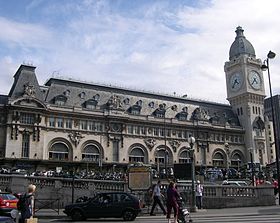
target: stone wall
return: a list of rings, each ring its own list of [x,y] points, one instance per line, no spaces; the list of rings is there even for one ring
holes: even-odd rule
[[[36,198],[37,209],[43,207],[49,208],[48,203],[56,206],[62,208],[67,204],[71,203],[73,198],[74,202],[78,198],[83,196],[92,197],[96,192],[107,191],[129,191],[126,182],[112,181],[84,180],[68,178],[36,177],[28,177],[16,175],[0,175],[0,189],[12,191],[12,193],[22,193],[26,191],[27,186],[31,183],[35,184],[37,187],[35,198]],[[247,206],[264,206],[275,205],[275,199],[272,186],[253,187],[249,186],[245,187],[223,186],[217,185],[205,185],[204,187],[203,208],[207,209],[216,208],[244,207]],[[187,206],[191,205],[191,184],[178,184],[178,189],[184,199]],[[151,205],[150,192],[134,191],[134,193],[141,199],[142,203],[147,206]],[[163,184],[163,193],[168,186]],[[54,201],[58,201],[55,204]]]

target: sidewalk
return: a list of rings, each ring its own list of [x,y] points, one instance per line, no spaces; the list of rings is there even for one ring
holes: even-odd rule
[[[280,212],[280,207],[279,205],[276,205],[272,206],[267,206],[249,207],[235,208],[213,209],[205,209],[197,210],[197,212],[191,213],[191,216],[196,218],[203,217],[207,217],[211,218],[213,217],[234,216],[253,216],[265,214],[279,214]],[[67,216],[63,213],[63,209],[60,209],[59,213],[51,209],[41,209],[35,213],[35,216],[40,219],[44,219],[48,218],[50,219],[63,218],[67,218]],[[145,208],[139,216],[148,215],[149,211]],[[156,214],[159,216],[163,214],[160,212]]]
[[[273,206],[264,206],[250,207],[234,208],[214,209],[206,209],[198,210],[197,212],[191,213],[191,216],[196,217],[202,216],[205,217],[214,217],[233,216],[253,216],[267,214],[279,214],[280,212],[280,207],[279,205],[275,205]]]

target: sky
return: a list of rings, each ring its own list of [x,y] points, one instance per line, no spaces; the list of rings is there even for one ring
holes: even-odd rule
[[[257,58],[265,60],[270,49],[276,53],[276,58],[270,61],[270,69],[273,94],[280,94],[280,0],[125,0],[0,0],[0,87],[0,94],[8,94],[13,82],[13,75],[21,64],[31,64],[36,66],[36,75],[41,86],[51,77],[57,77],[127,88],[134,90],[145,91],[178,96],[186,95],[190,98],[222,103],[227,103],[226,86],[224,67],[225,62],[229,60],[229,49],[235,38],[235,31],[237,26],[241,26],[244,30],[244,35],[254,46]],[[267,72],[264,71],[266,91],[269,96]]]

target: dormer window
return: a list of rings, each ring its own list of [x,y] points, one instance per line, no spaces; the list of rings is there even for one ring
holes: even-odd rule
[[[96,107],[98,103],[98,101],[93,99],[91,99],[87,100],[84,104],[85,104],[85,108],[92,110],[96,109]]]
[[[184,112],[181,112],[177,114],[176,117],[179,121],[187,121],[188,113]]]
[[[125,100],[123,101],[125,105],[128,105],[130,103],[130,99],[129,98],[125,98],[127,99],[123,99]]]
[[[80,98],[83,99],[85,98],[85,92],[81,92],[80,94]]]
[[[182,110],[182,111],[187,113],[188,112],[188,108],[187,107],[183,107]]]
[[[64,95],[59,95],[55,97],[54,100],[55,105],[57,105],[61,106],[65,105],[66,101],[67,101],[67,97]]]
[[[65,96],[68,97],[70,96],[70,90],[66,90],[64,93]]]
[[[141,108],[142,106],[142,102],[143,104],[142,100],[140,100],[136,102],[136,105],[140,106]]]
[[[154,111],[153,115],[158,118],[164,118],[165,116],[165,109],[161,108],[161,106],[159,106],[159,108]]]
[[[130,113],[134,115],[140,115],[140,114],[142,107],[136,104],[136,105],[131,106],[128,111]]]
[[[97,93],[93,98],[94,100],[99,101],[100,97],[99,93],[98,95]]]
[[[154,102],[151,102],[148,104],[150,108],[154,108],[155,104]]]

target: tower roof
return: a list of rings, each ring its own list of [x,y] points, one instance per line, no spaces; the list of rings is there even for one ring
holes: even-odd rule
[[[235,40],[232,44],[230,48],[229,57],[230,60],[234,58],[235,57],[237,57],[242,54],[246,54],[255,58],[256,57],[254,48],[252,44],[247,40],[243,33],[245,31],[241,28],[243,27],[238,26],[236,29],[236,36]]]

